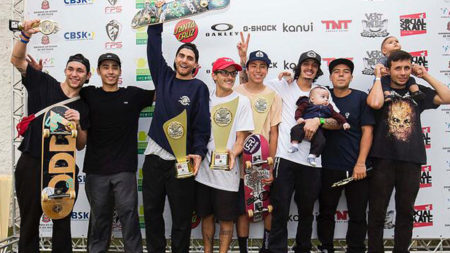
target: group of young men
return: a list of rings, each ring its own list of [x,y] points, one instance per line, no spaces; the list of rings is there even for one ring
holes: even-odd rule
[[[88,236],[88,252],[107,252],[110,243],[113,209],[117,210],[122,227],[125,252],[142,252],[142,240],[138,221],[136,176],[137,162],[137,131],[139,112],[155,100],[155,112],[148,134],[149,138],[143,169],[143,195],[147,252],[165,252],[166,243],[163,213],[167,196],[171,209],[171,251],[176,252],[189,252],[192,214],[195,209],[201,218],[205,252],[214,252],[215,220],[220,221],[219,252],[228,252],[235,222],[241,252],[246,252],[249,229],[244,205],[241,155],[245,138],[252,133],[259,133],[269,141],[270,156],[276,157],[272,177],[263,182],[271,185],[272,214],[266,217],[262,252],[288,252],[287,225],[292,194],[297,205],[299,217],[294,252],[310,252],[314,202],[318,199],[320,209],[316,227],[323,252],[333,252],[334,216],[341,193],[345,189],[349,215],[347,238],[347,252],[366,252],[365,237],[368,230],[368,252],[383,252],[383,233],[384,219],[392,190],[396,187],[396,203],[395,252],[407,252],[412,235],[414,203],[420,180],[420,165],[425,163],[425,152],[421,130],[420,115],[422,111],[450,103],[450,89],[429,75],[423,67],[411,65],[411,55],[403,51],[392,52],[387,62],[391,82],[390,86],[399,96],[385,102],[381,80],[382,65],[376,65],[374,83],[369,95],[350,87],[354,64],[348,59],[336,59],[328,65],[332,86],[329,90],[329,101],[352,127],[346,131],[334,119],[318,117],[304,120],[305,139],[311,140],[319,127],[325,129],[326,147],[314,167],[307,161],[311,142],[303,141],[298,145],[298,152],[289,152],[291,128],[298,123],[295,119],[296,101],[317,86],[314,82],[322,75],[320,55],[311,50],[301,54],[291,83],[284,78],[269,81],[265,80],[271,61],[265,52],[257,50],[247,55],[249,36],[238,44],[240,65],[228,57],[218,58],[213,64],[211,81],[215,88],[210,91],[204,82],[194,77],[199,62],[199,51],[193,43],[182,44],[176,52],[173,68],[168,65],[162,54],[162,25],[149,26],[148,31],[147,57],[155,91],[147,91],[133,86],[119,87],[121,61],[117,55],[110,53],[103,54],[98,58],[97,73],[102,79],[102,87],[82,87],[91,77],[89,61],[80,54],[70,57],[65,68],[66,80],[60,83],[49,75],[40,71],[42,67],[32,59],[26,59],[26,44],[38,30],[31,27],[39,20],[25,21],[20,41],[14,45],[11,61],[23,76],[23,83],[28,92],[28,113],[33,113],[53,104],[81,95],[81,99],[66,105],[72,108],[64,117],[77,123],[77,149],[87,147],[83,169],[86,174],[86,193],[91,207]],[[39,252],[40,189],[41,133],[42,116],[31,122],[20,147],[22,153],[15,171],[17,194],[21,217],[19,252]],[[52,252],[72,252],[69,216],[61,220],[54,220]],[[222,140],[218,127],[228,127],[224,147],[229,158],[228,169],[211,169],[211,159]],[[421,101],[414,101],[404,86],[412,72],[427,82],[433,89],[418,85],[425,95]],[[179,150],[172,143],[186,137],[184,154],[191,163],[194,176],[181,177]],[[340,188],[331,188],[331,184],[351,175],[356,181]],[[239,85],[234,84],[239,71],[241,72]],[[367,202],[369,206],[368,224],[366,219]]]

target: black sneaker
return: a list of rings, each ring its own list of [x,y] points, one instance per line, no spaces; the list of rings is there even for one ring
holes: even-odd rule
[[[426,96],[424,92],[423,94],[423,92],[419,90],[420,91],[411,92],[411,98],[415,100],[415,101],[419,101],[424,100]]]

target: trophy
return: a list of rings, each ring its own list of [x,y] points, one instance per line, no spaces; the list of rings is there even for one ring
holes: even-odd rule
[[[251,98],[252,109],[253,113],[253,117],[255,125],[255,130],[252,132],[258,134],[262,132],[263,127],[271,106],[274,100],[275,94],[274,92],[271,93],[259,96],[255,98]]]
[[[214,138],[215,145],[215,149],[211,155],[211,159],[210,168],[214,170],[230,170],[229,165],[229,154],[227,150],[227,146],[229,135],[231,130],[232,124],[237,108],[239,97],[238,97],[229,102],[217,105],[212,108],[212,131]]]
[[[45,35],[49,35],[58,31],[58,26],[56,22],[55,21],[47,20],[42,20],[38,23],[33,24],[33,28],[38,28],[41,33]],[[9,30],[12,31],[22,31],[24,27],[23,28],[23,24],[19,21],[15,20],[9,20]]]
[[[193,166],[191,162],[187,157],[186,149],[187,137],[186,138],[187,130],[187,113],[185,109],[182,113],[171,119],[165,122],[163,125],[164,132],[171,148],[175,156],[177,161],[175,165],[177,178],[185,178],[189,177],[194,176],[193,171]]]

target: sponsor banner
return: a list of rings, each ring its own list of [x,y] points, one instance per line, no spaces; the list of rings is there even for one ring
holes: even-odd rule
[[[404,15],[400,16],[400,35],[403,36],[416,35],[420,34],[424,34],[427,32],[426,13],[416,13],[418,14],[414,14]]]

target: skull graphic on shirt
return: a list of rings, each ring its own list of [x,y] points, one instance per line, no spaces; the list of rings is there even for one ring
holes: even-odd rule
[[[415,113],[410,103],[402,100],[395,100],[389,105],[388,116],[388,120],[389,134],[393,136],[396,140],[405,142],[408,141],[412,131],[414,116]]]

